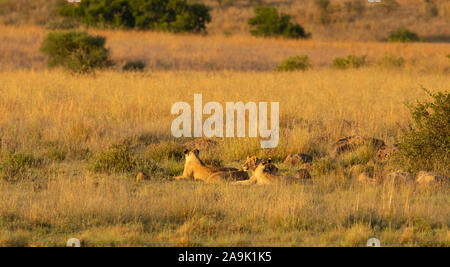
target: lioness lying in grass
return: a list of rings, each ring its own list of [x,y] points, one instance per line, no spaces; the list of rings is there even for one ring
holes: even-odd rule
[[[275,174],[271,173],[273,171],[271,161],[262,161],[255,170],[252,176],[249,180],[235,182],[235,184],[246,185],[251,185],[256,184],[260,185],[273,184],[287,184],[297,182],[300,180],[294,177]]]
[[[189,179],[200,180],[206,182],[214,182],[235,181],[248,180],[249,178],[248,174],[244,171],[240,171],[234,168],[224,168],[206,165],[200,160],[199,155],[199,151],[200,150],[196,149],[191,151],[188,150],[184,151],[185,157],[186,158],[184,170],[182,176],[175,177],[175,179]]]

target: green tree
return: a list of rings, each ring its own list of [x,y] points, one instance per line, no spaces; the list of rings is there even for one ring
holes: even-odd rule
[[[441,170],[449,174],[450,158],[450,93],[446,92],[432,93],[426,90],[427,94],[433,99],[430,101],[418,102],[414,105],[408,105],[412,116],[412,121],[406,129],[403,129],[403,133],[400,139],[398,157],[405,166],[411,170],[415,171],[424,170]]]
[[[248,23],[251,28],[251,35],[268,37],[269,36],[281,36],[291,38],[306,38],[310,36],[310,34],[307,34],[301,25],[297,24],[294,24],[290,22],[291,17],[288,15],[283,13],[279,14],[277,10],[273,7],[263,6],[265,7],[255,7],[254,12],[255,12],[255,16],[249,19]]]
[[[123,28],[127,29],[131,28],[169,31],[178,32],[191,32],[198,33],[206,31],[206,24],[211,21],[211,17],[209,13],[209,9],[203,4],[190,4],[185,0],[114,0],[110,1],[100,0],[84,0],[78,4],[65,4],[60,9],[60,14],[64,16],[73,17],[78,19],[87,26],[102,27]]]
[[[44,40],[41,46],[41,51],[48,56],[48,65],[52,67],[55,66],[61,66],[73,72],[80,73],[86,73],[93,72],[95,69],[107,67],[113,63],[109,59],[109,51],[105,47],[105,38],[100,36],[92,36],[83,32],[56,32],[54,33],[49,33]]]

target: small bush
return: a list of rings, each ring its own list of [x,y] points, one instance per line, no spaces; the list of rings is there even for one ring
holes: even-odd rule
[[[68,70],[78,73],[89,73],[98,68],[103,68],[111,65],[111,61],[109,59],[109,51],[104,47],[105,43],[105,38],[100,36],[90,36],[89,34],[81,32],[56,32],[54,33],[49,33],[44,40],[41,47],[41,51],[45,53],[48,57],[48,65],[52,67],[55,66],[61,66]]]
[[[398,57],[391,55],[386,55],[380,60],[379,64],[382,66],[387,67],[401,67],[404,65],[405,61],[403,57]]]
[[[336,58],[335,58],[333,62],[333,67],[338,69],[357,68],[361,67],[365,65],[366,65],[366,56],[360,56],[350,55],[346,57]]]
[[[284,61],[276,70],[279,71],[294,71],[303,70],[303,71],[307,70],[312,67],[311,66],[309,59],[309,57],[305,55],[306,56],[299,56],[291,57]]]
[[[415,33],[405,28],[400,28],[390,33],[388,40],[390,42],[415,42],[420,41],[420,40],[419,36]]]
[[[450,158],[450,93],[446,92],[432,93],[426,90],[427,94],[432,98],[432,101],[426,102],[419,102],[415,105],[408,105],[413,119],[408,128],[404,129],[399,144],[399,151],[397,155],[400,162],[411,171],[428,170],[441,170],[449,174]]]
[[[119,28],[131,29],[129,28],[159,30],[177,32],[190,32],[197,33],[206,31],[206,24],[211,21],[209,10],[205,5],[197,3],[190,4],[185,0],[117,0],[113,1],[95,0],[83,0],[80,4],[76,5],[67,3],[61,7],[59,11],[61,15],[78,19],[87,26]]]
[[[184,152],[185,148],[183,145],[177,143],[171,142],[161,142],[159,143],[150,145],[148,148],[147,155],[150,159],[157,162],[161,162],[165,160],[174,160],[179,161],[183,159]]]
[[[146,64],[142,61],[139,60],[135,61],[129,61],[123,66],[122,70],[125,71],[144,71]]]
[[[137,155],[133,152],[128,144],[124,143],[125,144],[116,144],[103,151],[99,151],[90,158],[88,168],[91,171],[98,173],[124,173],[134,175],[140,172],[142,172],[153,177],[158,173],[162,174],[164,172],[153,162]]]
[[[301,25],[297,24],[294,24],[290,22],[291,17],[288,15],[283,13],[279,14],[277,10],[273,7],[255,7],[254,12],[255,12],[255,16],[249,19],[248,23],[251,29],[250,31],[252,35],[257,36],[269,37],[270,36],[281,36],[289,38],[306,38],[310,36],[310,34],[307,34]]]
[[[30,154],[18,153],[13,154],[7,154],[0,162],[0,172],[1,178],[6,179],[4,180],[12,181],[25,178],[27,177],[27,173],[29,168],[38,167],[41,163],[41,161],[36,159]]]
[[[137,161],[135,155],[133,155],[129,146],[125,144],[118,145],[114,145],[105,151],[101,151],[97,153],[90,159],[89,166],[89,170],[96,172],[119,173],[124,173],[133,171],[137,165]]]

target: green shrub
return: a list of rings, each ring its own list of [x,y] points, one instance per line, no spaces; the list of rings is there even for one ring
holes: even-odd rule
[[[105,43],[105,38],[100,36],[90,36],[89,34],[81,32],[57,32],[53,33],[49,33],[44,40],[41,47],[41,51],[45,53],[48,57],[48,65],[52,67],[55,66],[61,66],[68,70],[78,73],[88,73],[93,71],[97,68],[103,68],[111,65],[111,61],[109,59],[109,51],[104,47]]]
[[[177,32],[192,32],[197,33],[206,31],[206,24],[211,21],[209,10],[205,5],[196,3],[194,4],[188,4],[186,0],[114,0],[110,1],[98,0],[84,0],[79,4],[75,5],[66,3],[60,10],[60,15],[76,18],[88,26],[120,28],[127,28],[162,30]]]
[[[403,57],[398,57],[391,55],[386,55],[380,60],[379,64],[382,66],[387,67],[401,67],[404,65],[405,61]]]
[[[350,55],[348,56],[339,58],[335,58],[333,62],[333,67],[336,68],[341,69],[354,68],[358,68],[363,66],[366,65],[366,56],[360,56]]]
[[[278,11],[273,7],[269,7],[255,7],[254,12],[255,12],[255,16],[249,19],[248,23],[251,29],[250,31],[252,35],[257,36],[269,37],[270,36],[281,36],[291,38],[306,38],[310,36],[310,34],[307,34],[301,25],[290,23],[290,16],[284,13],[278,14]]]
[[[432,98],[432,101],[426,102],[418,102],[414,105],[408,105],[413,119],[408,128],[404,129],[399,144],[399,151],[397,155],[401,163],[411,171],[428,170],[441,170],[449,174],[450,158],[450,93],[446,92],[432,93],[426,90],[427,94]]]
[[[297,56],[291,57],[284,61],[276,70],[279,71],[288,71],[307,70],[312,67],[311,66],[309,59],[310,58],[306,55],[302,56]]]
[[[100,151],[93,155],[94,156],[90,159],[89,166],[89,170],[96,172],[119,173],[124,173],[134,171],[137,165],[137,161],[135,156],[132,152],[129,146],[125,144],[118,145],[113,145],[108,149],[104,151]]]
[[[131,149],[129,144],[116,144],[103,151],[99,151],[89,159],[88,170],[98,173],[118,173],[136,175],[140,172],[142,172],[153,177],[165,175],[164,170],[160,169],[153,161],[147,159],[147,158],[136,155]]]
[[[9,153],[3,157],[0,162],[0,174],[3,179],[10,181],[14,181],[20,179],[27,178],[27,173],[29,168],[38,167],[41,163],[41,161],[36,159],[30,154],[19,153],[11,154]]]
[[[165,160],[174,160],[179,161],[183,159],[184,152],[185,148],[183,145],[177,143],[171,142],[166,142],[165,141],[155,144],[151,144],[148,148],[147,156],[152,160],[157,162],[161,162]]]
[[[390,42],[415,42],[420,41],[420,40],[419,36],[415,33],[407,29],[402,27],[390,33],[388,40]]]
[[[162,177],[166,176],[166,172],[167,173],[164,169],[160,168],[153,162],[144,158],[138,158],[136,162],[136,166],[133,172],[133,175],[137,175],[137,173],[141,172],[146,174],[152,177],[153,178]]]
[[[138,60],[136,61],[129,61],[123,66],[122,70],[125,71],[143,71],[145,69],[146,65],[143,61]]]

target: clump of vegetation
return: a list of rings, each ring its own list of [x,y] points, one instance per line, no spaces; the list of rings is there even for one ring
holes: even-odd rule
[[[319,10],[319,19],[322,24],[326,24],[330,22],[330,10],[329,12],[330,1],[328,0],[315,0],[315,4]]]
[[[48,56],[48,65],[52,67],[55,66],[61,66],[72,72],[79,73],[89,73],[99,68],[103,68],[111,65],[112,63],[109,59],[109,50],[105,48],[105,38],[100,36],[92,36],[86,33],[80,32],[54,32],[47,35],[42,44],[41,51]]]
[[[28,174],[28,171],[30,168],[37,167],[41,164],[40,160],[34,158],[31,154],[21,153],[8,153],[1,159],[0,164],[0,177],[8,181],[13,181],[21,179],[26,178]]]
[[[417,102],[416,105],[408,105],[413,119],[408,128],[403,129],[403,134],[399,143],[399,150],[397,159],[411,171],[428,170],[441,170],[448,173],[448,166],[450,166],[450,93],[446,92],[432,93],[424,89],[433,101],[425,102]]]
[[[165,141],[155,144],[151,144],[148,148],[147,155],[150,159],[154,161],[159,162],[166,160],[175,160],[177,161],[182,160],[184,153],[182,152],[186,149],[183,145],[173,142],[163,142]]]
[[[290,38],[306,38],[310,36],[310,34],[305,32],[304,28],[298,24],[294,24],[290,22],[291,17],[288,15],[283,13],[279,14],[277,10],[273,7],[264,6],[262,7],[255,7],[254,12],[255,16],[249,19],[248,24],[252,28],[250,31],[252,35],[257,36],[269,37],[270,36],[280,36]]]
[[[279,71],[296,71],[300,70],[304,71],[309,69],[310,67],[311,69],[311,64],[307,55],[303,55],[305,56],[297,56],[291,57],[284,61],[276,70]]]
[[[390,33],[388,40],[390,42],[416,42],[420,41],[420,37],[415,33],[406,28],[402,27]]]
[[[363,66],[366,65],[366,57],[365,55],[363,56],[349,55],[345,57],[335,58],[333,62],[333,67],[339,69],[358,68]]]
[[[145,62],[144,62],[140,60],[136,60],[138,61],[129,61],[123,66],[122,70],[125,71],[144,71],[144,70],[146,66]]]
[[[125,144],[121,144],[119,145],[112,145],[109,149],[102,151],[97,152],[99,153],[94,154],[89,163],[89,170],[96,172],[121,173],[130,172],[134,170],[137,165],[137,161],[135,156],[132,152],[129,146]]]
[[[135,175],[139,172],[143,172],[149,175],[153,175],[160,170],[155,163],[146,159],[142,157],[137,156],[132,150],[129,144],[125,143],[120,144],[115,144],[111,146],[107,149],[96,153],[90,158],[88,168],[91,171],[99,173],[126,173]]]
[[[211,21],[209,10],[205,5],[197,3],[190,4],[185,0],[124,0],[114,1],[92,0],[84,0],[76,5],[66,3],[60,10],[60,15],[76,18],[88,26],[119,28],[131,29],[129,28],[159,30],[177,32],[192,32],[197,33],[206,31],[206,24]]]
[[[379,64],[382,66],[387,67],[401,67],[404,65],[405,61],[406,60],[402,57],[399,57],[391,55],[386,55],[380,60]]]

